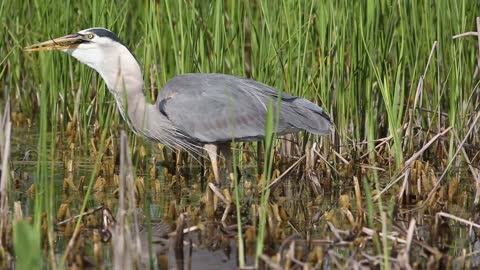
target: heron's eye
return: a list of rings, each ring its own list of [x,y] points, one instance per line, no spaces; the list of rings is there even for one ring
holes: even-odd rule
[[[86,36],[90,39],[93,39],[94,38],[94,34],[89,34]]]

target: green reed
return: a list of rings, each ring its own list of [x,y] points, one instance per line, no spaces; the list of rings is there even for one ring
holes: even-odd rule
[[[446,1],[438,1],[433,5],[401,2],[388,5],[382,1],[354,2],[307,1],[304,6],[285,0],[274,6],[264,1],[245,3],[238,1],[217,1],[207,4],[196,1],[170,1],[159,3],[152,1],[147,3],[125,2],[120,5],[110,2],[98,4],[92,3],[72,2],[73,10],[82,9],[74,21],[70,20],[76,13],[69,11],[55,18],[60,23],[50,24],[39,22],[39,27],[26,27],[25,31],[13,31],[5,37],[11,44],[14,37],[17,41],[14,46],[20,46],[52,36],[57,36],[95,25],[106,26],[115,31],[132,49],[144,67],[146,88],[150,88],[151,79],[155,80],[155,88],[159,88],[164,82],[176,74],[188,72],[222,72],[244,76],[244,39],[243,23],[246,17],[252,23],[252,72],[254,78],[290,92],[316,101],[324,106],[334,118],[338,132],[345,143],[355,140],[373,140],[389,134],[396,136],[391,151],[400,164],[403,156],[398,132],[411,105],[404,102],[414,97],[417,82],[428,58],[428,52],[435,39],[440,41],[438,56],[443,63],[464,63],[472,60],[472,50],[455,50],[464,41],[451,41],[450,36],[473,27],[473,14],[467,14],[469,2],[450,3]],[[55,63],[64,67],[57,77],[62,95],[61,114],[74,109],[75,94],[81,90],[78,114],[84,143],[88,136],[88,126],[93,124],[96,115],[101,116],[106,106],[114,106],[98,75],[72,59],[55,57]],[[461,86],[471,87],[468,81],[448,90],[438,82],[440,77],[448,79],[448,84],[456,82],[447,64],[431,68],[425,80],[436,89],[423,96],[422,109],[434,111],[449,111],[451,122],[461,118],[455,104],[461,105],[468,97],[457,94]],[[18,99],[17,109],[31,110],[32,85],[27,83],[27,95]],[[441,120],[434,114],[430,116],[417,108],[415,115],[422,121],[436,126]],[[2,55],[10,55],[11,66],[23,66],[21,54],[5,47]],[[37,22],[49,16],[50,10],[39,3]],[[7,71],[13,81],[31,80],[28,75],[21,77]],[[435,12],[449,19],[433,22]],[[464,66],[457,69],[464,74],[473,67]],[[458,99],[449,99],[451,91]],[[444,14],[446,10],[454,10],[452,14]],[[149,70],[153,68],[155,72],[151,78]],[[27,6],[22,6],[24,12],[29,13]],[[98,116],[98,121],[103,125],[103,118]],[[450,51],[458,54],[444,54]]]
[[[264,141],[265,149],[265,155],[262,179],[265,187],[269,185],[271,179],[273,168],[273,156],[274,132],[278,124],[278,110],[274,109],[273,102],[274,101],[270,100],[267,108],[267,112],[265,122],[265,137]],[[256,239],[255,266],[258,267],[260,257],[263,253],[264,239],[268,228],[267,223],[267,219],[269,204],[270,188],[267,188],[262,191],[259,207],[259,217],[257,237]],[[278,103],[276,107],[278,109]]]

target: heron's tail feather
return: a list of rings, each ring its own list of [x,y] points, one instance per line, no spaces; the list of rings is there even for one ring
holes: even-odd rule
[[[305,99],[301,98],[298,98],[292,101],[293,109],[297,112],[296,117],[292,119],[291,124],[300,129],[303,129],[311,133],[319,135],[326,135],[330,134],[333,130],[333,125],[327,113],[325,113],[323,109],[317,105]]]

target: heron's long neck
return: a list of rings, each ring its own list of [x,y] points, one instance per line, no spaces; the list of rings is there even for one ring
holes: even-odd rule
[[[99,47],[100,52],[93,53],[88,50],[74,49],[65,51],[85,64],[96,70],[105,81],[109,90],[115,97],[118,108],[124,119],[134,131],[173,147],[177,145],[181,145],[185,148],[192,149],[192,146],[187,142],[180,140],[179,135],[185,137],[169,119],[159,111],[156,105],[147,103],[143,91],[144,82],[140,67],[132,53],[123,45],[117,44],[117,46]]]
[[[97,70],[105,81],[109,90],[112,92],[116,100],[118,108],[124,119],[134,131],[144,133],[144,130],[149,130],[149,122],[148,120],[151,104],[147,104],[143,90],[144,83],[143,78],[139,64],[131,53],[126,49],[104,59],[109,59],[108,66],[107,68]]]

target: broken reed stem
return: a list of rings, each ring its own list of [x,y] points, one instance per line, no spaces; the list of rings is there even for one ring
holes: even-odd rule
[[[279,264],[275,262],[266,255],[265,254],[261,254],[260,256],[260,260],[262,260],[266,265],[268,269],[272,269],[279,270],[284,269],[286,268],[282,268]]]
[[[466,258],[474,256],[480,254],[480,250],[476,250],[478,251],[474,251],[466,254],[462,254],[461,256],[455,258],[454,261],[454,262],[458,262],[458,261],[466,259]]]
[[[322,161],[324,161],[326,165],[338,175],[340,174],[333,165],[328,162],[328,160],[324,157],[314,148],[311,149],[319,156]]]
[[[114,230],[115,231],[112,238],[113,249],[113,253],[114,261],[113,260],[114,269],[130,268],[134,267],[132,263],[131,258],[126,251],[126,232],[125,228],[126,210],[125,202],[126,176],[125,159],[126,161],[126,148],[127,140],[125,132],[122,129],[120,136],[120,149],[119,186],[119,206],[116,219],[117,219],[117,225]]]
[[[478,52],[477,55],[477,68],[476,70],[480,69],[480,17],[478,17],[476,18],[477,34]]]
[[[469,36],[478,36],[478,33],[476,32],[470,31],[472,32],[466,32],[461,34],[455,35],[451,38],[455,39],[464,37]]]
[[[407,171],[403,173],[394,180],[389,183],[384,189],[372,198],[372,201],[375,202],[377,200],[387,191],[400,180],[405,177],[406,173],[408,173],[409,169],[408,167],[406,170]]]
[[[215,195],[227,205],[231,204],[230,203],[225,197],[222,193],[220,189],[219,188],[215,186],[215,184],[210,182],[208,185],[209,187]]]
[[[393,241],[404,244],[408,243],[407,242],[407,241],[401,238],[397,237],[381,232],[377,232],[374,230],[366,227],[362,227],[362,232],[369,236],[373,237],[376,233],[377,234],[381,237],[385,237],[390,240]]]
[[[192,227],[184,228],[182,232],[184,234],[192,232],[199,230],[200,230],[200,227],[198,226],[190,226]],[[176,237],[177,233],[177,231],[175,231],[170,233],[167,235],[170,237]],[[235,227],[236,229],[236,224]]]
[[[135,245],[133,247],[133,255],[135,256],[137,264],[137,268],[140,269],[141,267],[141,261],[140,259],[142,254],[140,238],[140,232],[138,218],[138,212],[136,208],[136,204],[137,200],[135,196],[135,188],[133,166],[127,139],[125,139],[126,153],[125,152],[126,157],[127,169],[127,176],[126,180],[128,195],[128,213],[131,213],[133,216],[133,233],[131,241],[135,241]],[[127,138],[125,131],[125,138]]]
[[[410,221],[409,226],[407,233],[406,245],[405,249],[406,263],[410,268],[411,270],[410,261],[410,252],[414,234],[415,232],[416,225],[416,221],[413,217]]]
[[[357,218],[360,220],[362,220],[364,209],[363,211],[362,202],[362,198],[359,182],[357,177],[355,176],[353,176],[354,188],[356,200]]]
[[[134,179],[132,169],[132,164],[129,152],[128,141],[126,133],[122,130],[120,137],[120,166],[119,171],[120,175],[119,192],[119,209],[117,215],[117,224],[113,238],[114,266],[115,269],[136,268],[141,269],[141,247],[140,243],[138,219],[136,212],[136,204]],[[128,223],[127,222],[127,217],[131,214],[133,217],[133,234]]]
[[[175,251],[176,255],[180,255],[181,252],[181,256],[183,259],[183,245],[184,235],[183,231],[185,226],[185,222],[187,215],[184,213],[183,213],[178,216],[176,223],[176,227],[175,246]]]
[[[274,180],[266,187],[259,193],[261,193],[265,192],[268,189],[275,185],[287,174],[296,166],[306,157],[306,154],[305,154],[302,156],[293,164],[279,176]]]
[[[477,67],[479,67],[480,69],[480,17],[478,17],[477,16],[476,21],[477,32],[469,31],[471,32],[466,32],[461,34],[455,35],[452,38],[454,39],[461,38],[469,36],[476,36],[478,41],[477,40],[478,46],[477,63]]]
[[[479,74],[480,70],[480,17],[478,17],[476,19],[476,23],[477,31],[476,33],[478,46],[477,59],[477,63],[473,76],[473,80],[476,80]]]
[[[451,130],[451,127],[448,127],[448,128],[434,136],[430,141],[426,144],[418,151],[412,155],[410,159],[405,162],[405,167],[408,167],[424,153],[439,137],[444,136],[447,132]]]
[[[338,231],[335,227],[331,222],[327,222],[327,224],[330,230],[337,239],[338,242],[344,242],[343,238],[340,235]]]
[[[372,198],[374,202],[380,198],[383,193],[384,193],[397,182],[402,178],[404,178],[406,182],[409,178],[404,176],[409,173],[408,172],[410,169],[410,165],[416,160],[439,138],[444,135],[449,131],[450,131],[451,127],[447,128],[447,129],[436,135],[426,144],[418,151],[415,153],[405,162],[404,167],[404,172],[398,177],[393,181],[388,184],[384,189]],[[400,199],[403,194],[404,188],[402,188],[402,189],[399,194]],[[404,181],[404,187],[406,183]]]
[[[376,143],[375,148],[370,151],[368,151],[358,158],[358,160],[361,160],[368,156],[371,152],[376,150],[383,146],[383,145],[387,143],[393,139],[393,136],[391,135],[387,136],[387,137],[375,140],[373,140],[374,144],[376,142],[381,142],[377,144]],[[363,143],[365,144],[369,142],[367,141]],[[363,144],[361,143],[363,142],[359,143],[357,144]]]
[[[437,47],[438,42],[434,40],[434,42],[431,49],[423,75],[421,76],[417,85],[414,102],[413,109],[410,111],[408,123],[406,130],[406,137],[409,137],[411,132],[413,120],[416,109],[418,105],[418,102],[422,100],[421,98],[423,91],[424,80],[426,77],[429,66],[434,52]],[[405,141],[404,146],[405,147],[407,141]]]
[[[453,36],[452,38],[455,39],[470,36],[476,36],[477,38],[478,53],[477,54],[477,65],[474,73],[473,78],[476,79],[480,70],[480,17],[478,17],[477,16],[476,21],[477,32],[472,32],[474,31],[467,32]]]
[[[104,209],[104,205],[100,205],[102,206],[99,206],[86,212],[79,214],[78,214],[74,216],[64,220],[57,223],[55,224],[58,226],[66,224],[70,221],[75,219],[80,218],[84,216],[92,214],[100,210],[102,210]]]
[[[387,234],[388,236],[387,219],[386,212],[382,211],[381,214],[381,220],[382,230],[383,236],[382,234],[383,252],[383,263],[384,261],[383,269],[385,269],[389,270],[390,268],[390,263],[389,261],[390,257],[390,253],[391,253],[388,245],[388,241]]]
[[[408,167],[403,175],[402,175],[404,179],[402,186],[399,193],[398,194],[398,201],[401,202],[402,202],[403,198],[403,195],[405,191],[408,191],[407,188],[409,184],[409,182],[408,180],[410,176],[411,169],[412,168]]]
[[[470,227],[474,227],[478,229],[480,229],[480,224],[458,217],[448,213],[443,212],[437,212],[435,216],[437,225],[438,223],[438,219],[439,217],[443,217],[451,219],[465,224],[469,226]]]
[[[462,153],[473,177],[474,179],[475,190],[476,192],[475,194],[474,205],[478,205],[480,200],[480,174],[478,170],[474,167],[473,167],[464,147],[462,147]],[[458,144],[460,144],[460,140],[459,140],[457,132],[454,133],[456,140]]]
[[[21,207],[21,202],[19,201],[15,201],[14,204],[14,219],[17,221],[23,220],[24,217],[22,208]]]
[[[477,112],[476,116],[467,133],[462,141],[460,145],[458,145],[457,149],[454,154],[452,158],[448,163],[444,171],[440,177],[438,179],[434,187],[429,193],[427,197],[420,206],[420,208],[423,208],[431,198],[435,192],[436,192],[445,176],[456,158],[461,149],[463,149],[463,146],[473,130],[480,117],[480,111],[478,112]]]
[[[441,254],[439,250],[438,252],[438,249],[432,247],[425,242],[421,240],[413,239],[412,237],[412,243],[415,244],[424,249],[430,253],[436,255]],[[406,230],[402,227],[397,226],[399,225],[392,224],[393,229],[401,234],[405,235],[405,237],[408,241],[408,231],[404,231]]]

